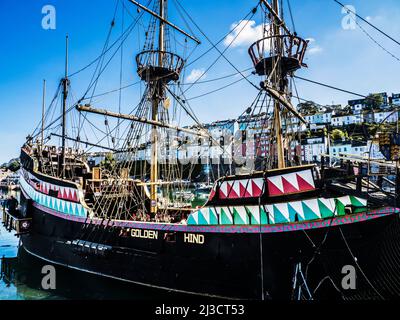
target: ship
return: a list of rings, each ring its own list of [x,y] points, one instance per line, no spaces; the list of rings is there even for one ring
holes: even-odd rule
[[[241,169],[215,178],[210,194],[204,206],[192,208],[189,203],[178,199],[173,191],[186,192],[191,172],[172,162],[160,163],[160,146],[171,132],[187,134],[217,143],[198,122],[196,127],[175,125],[169,111],[173,104],[192,114],[183,96],[172,89],[178,86],[187,61],[174,52],[171,42],[173,32],[185,39],[182,43],[201,43],[198,39],[170,21],[168,15],[171,4],[166,0],[149,1],[149,6],[130,0],[138,8],[137,19],[150,18],[144,48],[136,57],[138,76],[145,85],[143,96],[132,114],[128,114],[97,108],[83,98],[69,106],[67,101],[71,84],[67,59],[65,75],[59,87],[63,111],[58,120],[61,124],[61,134],[50,134],[60,139],[61,146],[48,145],[42,133],[55,125],[42,119],[42,131],[29,137],[21,149],[21,193],[20,210],[12,215],[4,211],[5,222],[16,229],[26,252],[48,263],[145,287],[203,297],[258,300],[367,299],[387,299],[400,297],[400,269],[399,170],[397,161],[380,161],[368,158],[354,158],[344,155],[322,155],[320,164],[303,164],[289,150],[290,141],[296,135],[287,131],[289,117],[306,126],[307,122],[291,103],[293,92],[290,84],[296,71],[306,67],[305,60],[308,42],[286,26],[279,0],[256,0],[250,14],[262,13],[265,36],[250,46],[249,51],[254,75],[260,78],[255,101],[244,113],[241,120],[260,115],[265,120],[270,146],[268,155],[262,157],[259,168]],[[70,112],[101,117],[118,119],[129,123],[128,132],[117,136],[123,142],[116,147],[116,141],[106,146],[67,135],[67,116]],[[113,154],[98,165],[89,162],[86,153],[70,147],[68,143],[89,148],[97,147]],[[350,265],[356,273],[356,287],[348,288],[342,284]],[[150,148],[150,164],[137,164],[137,152]],[[394,191],[386,192],[375,176],[390,176]],[[175,0],[181,13],[187,11]]]

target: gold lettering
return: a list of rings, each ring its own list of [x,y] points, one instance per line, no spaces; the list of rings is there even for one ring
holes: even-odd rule
[[[158,238],[158,231],[148,230],[135,229],[131,229],[131,237],[147,239],[153,239],[157,240]]]
[[[201,245],[205,243],[205,239],[204,235],[198,234],[184,234],[184,242],[186,243],[201,244]]]

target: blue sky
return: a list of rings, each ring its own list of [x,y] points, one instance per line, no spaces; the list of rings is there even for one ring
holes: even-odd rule
[[[99,55],[106,37],[117,0],[19,0],[0,0],[1,47],[0,56],[0,163],[17,156],[26,136],[32,132],[40,120],[42,81],[46,78],[48,85],[47,103],[49,103],[64,72],[64,37],[68,32],[70,39],[70,71],[75,71],[86,65]],[[313,39],[307,58],[309,68],[301,71],[299,75],[365,94],[372,92],[400,92],[398,77],[400,73],[400,63],[374,44],[360,29],[344,30],[341,23],[344,16],[340,7],[331,0],[291,0],[297,32],[304,38]],[[228,32],[233,24],[239,22],[257,2],[249,0],[180,0],[186,9],[206,34],[215,42]],[[191,106],[202,122],[238,117],[256,96],[256,90],[244,81],[223,91],[191,101]],[[344,4],[352,4],[360,14],[396,38],[400,33],[400,4],[398,0],[353,0]],[[246,50],[249,44],[257,33],[260,20],[257,12],[245,33],[225,54],[241,71],[252,66]],[[300,96],[322,104],[343,103],[355,97],[297,81]],[[128,39],[124,51],[123,85],[132,83],[138,80],[133,56],[140,51],[138,40],[144,32],[140,26]],[[119,63],[112,64],[99,82],[98,93],[119,88]],[[94,70],[90,69],[71,79],[73,98],[80,97],[85,90]],[[43,16],[42,7],[46,5],[53,5],[56,9],[56,30],[44,30],[41,25]],[[204,79],[212,79],[231,74],[236,72],[223,58],[206,74]],[[206,70],[218,55],[214,51],[187,68],[185,77]],[[128,111],[137,103],[140,96],[140,87],[124,90],[122,111]],[[194,97],[235,80],[230,78],[224,81],[195,86],[186,93],[187,97]],[[369,27],[362,24],[368,32],[388,50],[400,57],[400,47],[378,34]],[[95,99],[100,106],[116,110],[118,94],[110,97]],[[195,50],[194,59],[211,46],[192,24],[191,28],[202,41],[202,45]],[[111,39],[115,39],[120,35],[122,19],[119,11]],[[186,30],[186,26],[178,15],[171,13],[170,19]],[[137,10],[128,0],[123,1],[134,16]],[[133,19],[125,13],[125,24]],[[219,47],[223,51],[226,47],[222,42]],[[251,81],[258,83],[259,79],[252,77]],[[291,25],[286,9],[287,23]]]

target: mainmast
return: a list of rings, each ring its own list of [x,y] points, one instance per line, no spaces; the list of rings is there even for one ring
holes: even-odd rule
[[[282,75],[281,71],[279,67],[278,61],[282,56],[282,41],[280,37],[281,34],[280,29],[280,25],[278,19],[281,16],[279,7],[278,0],[273,0],[272,3],[273,9],[276,13],[278,17],[273,17],[273,35],[275,35],[275,41],[272,42],[274,47],[272,48],[273,52],[275,49],[276,55],[274,58],[274,63],[278,66],[275,70],[272,83],[273,88],[282,92],[287,91],[284,82],[285,81],[281,81]],[[276,137],[277,159],[277,165],[279,169],[284,168],[286,166],[284,154],[283,136],[282,131],[281,110],[280,101],[274,100],[274,126]]]
[[[41,141],[40,145],[41,151],[44,145],[44,138],[45,120],[45,114],[46,88],[46,80],[43,80],[43,87],[42,104],[42,115],[41,132]]]
[[[166,20],[167,14],[167,0],[158,0],[159,8],[159,13],[153,12],[147,8],[145,10],[158,20],[158,48],[155,50],[152,49],[143,51],[137,55],[136,59],[138,67],[138,74],[143,81],[147,82],[150,94],[151,104],[151,119],[152,123],[150,178],[150,187],[151,213],[156,214],[158,210],[157,205],[157,190],[159,182],[158,161],[158,136],[157,131],[159,120],[160,105],[166,100],[166,87],[170,81],[178,81],[184,65],[183,59],[177,55],[167,50],[166,45],[166,34],[165,29],[166,25],[180,31],[181,30]],[[132,0],[131,1],[142,8],[146,8]],[[156,39],[150,39],[150,42],[154,40]]]
[[[150,180],[151,184],[150,188],[151,202],[151,213],[156,214],[157,212],[157,184],[159,175],[158,174],[158,141],[157,128],[154,124],[152,128],[151,161],[151,167]],[[161,18],[159,21],[158,51],[158,66],[161,70],[163,67],[163,58],[165,47],[164,48],[165,25],[163,21],[165,20],[165,2],[168,0],[159,0],[159,14]],[[154,92],[154,98],[152,104],[152,121],[158,121],[158,108],[160,101],[164,98],[165,92],[163,87],[164,85],[162,80],[159,80],[152,84],[152,92]]]
[[[253,62],[256,74],[265,78],[261,85],[261,90],[265,90],[273,100],[273,128],[270,139],[273,134],[275,139],[276,159],[273,164],[278,168],[281,169],[286,167],[282,127],[282,112],[284,108],[288,111],[302,122],[306,124],[305,120],[290,103],[290,96],[288,92],[288,77],[293,76],[295,71],[306,66],[303,61],[308,42],[292,33],[291,33],[282,18],[281,11],[278,0],[259,0],[264,6],[270,22],[270,32],[263,38],[254,43],[249,49],[249,53]]]
[[[66,109],[68,93],[69,84],[68,73],[68,40],[68,34],[66,37],[66,48],[65,69],[65,76],[62,80],[63,88],[63,93],[62,114],[62,145],[61,166],[61,177],[65,179],[66,155],[65,157],[66,151]]]

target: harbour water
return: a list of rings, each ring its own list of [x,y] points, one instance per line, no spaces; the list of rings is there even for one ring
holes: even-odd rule
[[[19,248],[19,239],[13,234],[6,231],[0,222],[0,255],[1,259],[0,274],[0,300],[68,300],[73,299],[86,300],[90,299],[99,300],[131,300],[148,301],[156,299],[188,300],[192,297],[182,296],[169,292],[157,290],[104,278],[86,273],[55,266],[56,270],[56,290],[46,290],[42,289],[42,280],[44,276],[41,269],[48,264],[27,254],[23,248]],[[3,193],[0,196],[10,196]],[[18,199],[18,193],[15,194]]]

